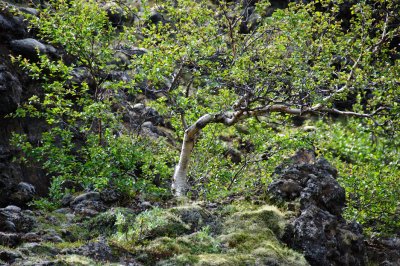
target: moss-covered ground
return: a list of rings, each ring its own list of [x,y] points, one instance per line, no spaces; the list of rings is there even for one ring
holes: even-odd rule
[[[16,248],[3,248],[8,252],[8,256],[14,252],[17,257],[13,265],[36,265],[44,262],[53,265],[123,265],[132,261],[141,265],[226,265],[230,266],[241,265],[308,265],[302,254],[288,248],[279,240],[285,227],[285,215],[275,207],[267,205],[256,205],[240,201],[229,205],[222,204],[218,207],[208,208],[206,204],[186,203],[182,205],[168,208],[155,207],[139,213],[127,208],[112,208],[94,217],[83,217],[69,213],[38,213],[36,228],[32,231],[39,239],[23,242]]]

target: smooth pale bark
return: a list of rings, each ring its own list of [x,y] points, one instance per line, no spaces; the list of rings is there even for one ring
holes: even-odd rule
[[[194,146],[194,139],[190,139],[187,132],[185,132],[184,137],[184,139],[182,145],[180,157],[178,165],[177,165],[174,173],[173,188],[175,195],[179,197],[181,196],[185,196],[187,189],[188,191],[187,177],[189,166],[190,159]]]
[[[233,112],[224,112],[212,114],[207,114],[199,118],[195,123],[185,130],[179,161],[175,169],[172,186],[175,196],[185,196],[188,189],[187,177],[189,168],[190,159],[195,143],[197,136],[204,127],[211,123],[221,123],[227,126],[233,125],[240,120],[254,116],[260,116],[275,112],[294,115],[301,115],[313,113],[332,113],[342,115],[361,117],[371,117],[371,114],[361,114],[353,112],[326,108],[319,104],[312,107],[306,107],[301,109],[295,108],[280,104],[266,106],[250,110],[241,110]]]
[[[218,114],[207,114],[199,118],[195,123],[185,130],[184,137],[181,149],[180,158],[178,163],[175,169],[172,188],[173,188],[175,196],[185,196],[188,189],[187,178],[188,171],[191,154],[194,148],[195,140],[200,132],[202,128],[211,123],[221,122],[225,124],[230,122],[227,113],[220,113]]]

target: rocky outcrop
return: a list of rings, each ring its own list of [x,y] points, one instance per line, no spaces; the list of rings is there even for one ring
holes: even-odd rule
[[[10,113],[14,112],[21,103],[39,91],[37,84],[31,80],[15,65],[11,63],[10,58],[11,54],[15,56],[21,55],[31,59],[37,58],[37,51],[54,56],[56,52],[54,48],[41,42],[33,37],[26,27],[26,22],[22,16],[13,11],[18,9],[22,12],[29,13],[33,15],[38,15],[37,10],[26,7],[18,7],[8,3],[0,3],[0,119],[0,207],[4,207],[10,204],[16,205],[22,207],[26,207],[27,202],[31,201],[34,195],[45,195],[48,189],[49,179],[41,169],[20,164],[13,159],[18,156],[18,152],[15,148],[11,146],[9,141],[13,132],[22,133],[26,133],[30,141],[37,142],[44,127],[44,123],[35,119],[28,119],[7,117]],[[21,0],[18,4],[22,4]]]
[[[371,265],[387,266],[391,266],[400,265],[400,237],[384,238],[373,237],[367,241],[367,248],[368,258]]]
[[[25,58],[35,60],[39,59],[38,58],[38,54],[46,54],[51,56],[55,56],[57,51],[56,50],[53,46],[47,45],[46,45],[35,39],[31,38],[26,38],[24,39],[12,40],[9,46],[11,50],[14,54],[21,55]]]
[[[345,191],[336,180],[338,172],[324,159],[316,159],[312,151],[301,150],[286,164],[278,167],[275,173],[278,179],[269,185],[268,190],[274,200],[280,202],[289,202],[288,207],[298,212],[286,228],[283,240],[292,248],[303,251],[308,262],[312,265],[366,265],[366,251],[361,226],[355,222],[349,223],[342,218],[342,212],[345,205]]]
[[[21,99],[22,89],[21,83],[17,77],[11,73],[10,73],[5,65],[0,65],[0,115],[4,115],[8,114],[16,109],[19,104]]]
[[[30,231],[34,226],[36,222],[31,211],[27,210],[23,211],[17,206],[10,205],[5,208],[0,208],[0,232],[22,233],[26,233]]]

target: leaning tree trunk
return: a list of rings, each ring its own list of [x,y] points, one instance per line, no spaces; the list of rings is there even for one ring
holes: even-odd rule
[[[201,130],[210,123],[221,123],[227,126],[230,126],[241,120],[249,117],[263,115],[274,112],[293,115],[303,115],[311,113],[317,114],[322,113],[329,113],[341,115],[371,118],[373,114],[363,114],[347,111],[342,111],[332,108],[325,108],[322,104],[318,104],[312,107],[296,108],[292,108],[288,105],[280,104],[273,104],[250,110],[242,110],[231,112],[223,112],[211,114],[207,114],[199,118],[195,123],[185,130],[179,162],[175,169],[172,187],[176,196],[185,196],[188,189],[187,175],[188,173],[190,159],[195,143],[195,141]],[[247,96],[245,94],[239,101],[238,107]]]
[[[195,143],[195,141],[202,128],[211,123],[223,123],[227,125],[230,125],[237,121],[237,117],[231,118],[232,113],[224,113],[211,114],[207,114],[201,117],[192,125],[185,130],[179,161],[175,169],[173,180],[172,188],[176,197],[185,196],[188,189],[188,185],[187,178],[189,167],[190,159]]]
[[[195,136],[191,137],[188,131],[185,131],[179,162],[175,169],[173,180],[173,189],[176,197],[185,196],[188,189],[187,177],[189,165],[191,154],[193,150],[195,142]]]

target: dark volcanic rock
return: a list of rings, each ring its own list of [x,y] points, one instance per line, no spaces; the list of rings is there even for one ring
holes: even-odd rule
[[[17,206],[22,206],[32,200],[34,196],[36,193],[35,187],[31,184],[24,182],[20,182],[16,187],[14,193],[12,193],[10,198],[13,203],[19,205]]]
[[[10,73],[4,65],[0,65],[0,115],[5,115],[15,111],[20,102],[22,90],[22,87],[17,77]]]
[[[92,217],[96,215],[100,212],[102,212],[106,210],[107,209],[103,202],[99,201],[84,200],[78,204],[74,206],[73,205],[73,210],[77,213],[82,215]]]
[[[21,38],[25,36],[26,36],[27,32],[23,18],[20,16],[15,16],[6,10],[2,10],[0,14],[0,40],[4,42],[6,42],[14,38]]]
[[[126,23],[126,17],[124,13],[125,13],[122,7],[121,7],[117,4],[113,2],[109,3],[108,3],[102,7],[106,10],[108,18],[114,28],[115,27],[122,26],[125,21]]]
[[[278,172],[279,178],[268,186],[268,190],[273,196],[276,199],[280,201],[289,201],[299,198],[302,208],[312,205],[315,205],[324,210],[326,210],[335,215],[340,216],[345,205],[345,191],[336,180],[337,172],[324,158],[311,163],[296,163]]]
[[[26,133],[29,141],[33,143],[37,142],[44,127],[44,122],[34,118],[26,119],[22,118],[4,117],[15,111],[18,106],[33,95],[38,93],[39,88],[17,65],[11,62],[10,55],[12,51],[16,54],[27,54],[28,58],[32,57],[37,57],[36,47],[43,52],[51,55],[56,52],[54,48],[31,38],[35,30],[27,31],[27,19],[13,11],[18,9],[23,12],[37,15],[38,11],[31,8],[20,8],[19,4],[23,3],[25,5],[32,1],[7,1],[1,5],[0,12],[0,208],[11,204],[23,207],[30,201],[35,190],[37,195],[44,196],[48,191],[49,179],[41,169],[21,164],[17,161],[13,161],[13,158],[18,158],[19,154],[18,150],[11,146],[9,141],[13,132],[20,133]],[[28,183],[34,186],[34,190],[29,186],[25,186],[24,183]]]
[[[63,191],[68,190],[73,192],[77,192],[85,190],[84,189],[84,187],[82,185],[75,181],[69,180],[64,180],[60,186],[60,190]]]
[[[17,259],[22,257],[21,254],[15,251],[7,250],[1,250],[0,253],[0,260],[3,261],[4,261],[10,264],[14,262]]]
[[[297,218],[287,227],[283,239],[289,246],[295,249],[304,251],[305,257],[311,265],[365,265],[365,247],[363,241],[362,230],[358,224],[345,224],[340,222],[336,216],[315,206],[311,205],[301,212],[301,215]]]
[[[0,232],[0,245],[3,246],[10,247],[14,247],[21,243],[21,238],[19,234],[15,233],[8,233]]]
[[[116,202],[121,199],[121,193],[114,189],[105,189],[101,192],[100,193],[100,197],[103,202],[108,203],[112,203]]]
[[[10,205],[5,208],[0,208],[0,231],[3,232],[24,232],[22,233],[28,232],[33,228],[36,223],[36,221],[32,214],[32,212],[27,210],[23,211],[18,207]]]
[[[280,202],[289,202],[289,205],[296,205],[295,202],[299,202],[299,215],[292,220],[286,229],[282,240],[291,247],[304,252],[306,258],[311,265],[366,265],[366,251],[361,226],[356,223],[347,223],[342,217],[342,211],[345,206],[345,191],[336,180],[337,172],[325,159],[316,159],[313,152],[301,150],[285,164],[279,166],[275,172],[277,179],[269,185],[268,190],[274,200]]]
[[[106,206],[104,204],[101,200],[100,193],[98,192],[88,192],[78,196],[74,199],[71,201],[70,205],[74,212],[78,213],[82,215],[92,217],[98,214],[98,213],[106,210]]]
[[[395,266],[400,265],[400,238],[392,237],[394,238],[372,238],[368,240],[367,244],[367,248],[368,258],[371,264],[371,265],[390,266]]]
[[[71,205],[76,205],[81,202],[86,200],[87,201],[96,201],[100,200],[100,193],[98,192],[88,192],[83,194],[82,194],[76,197],[71,203]]]
[[[0,207],[4,207],[11,203],[10,201],[10,197],[13,190],[20,180],[21,178],[19,174],[20,172],[18,167],[14,164],[12,164],[12,158],[13,154],[6,148],[0,144]],[[1,134],[1,120],[0,123],[0,137],[2,137]]]
[[[89,84],[87,85],[91,88],[93,88],[95,85],[95,81],[92,76],[89,69],[85,67],[77,67],[72,70],[71,75],[72,77],[69,82],[70,84],[68,85],[80,85],[83,83]]]
[[[50,45],[46,45],[33,38],[26,38],[24,39],[18,40],[14,40],[10,42],[10,49],[16,54],[21,55],[26,58],[34,60],[38,59],[38,55],[37,57],[38,52],[41,54],[47,54],[53,56],[56,54],[56,49]]]
[[[101,237],[95,241],[93,241],[81,247],[67,251],[67,253],[74,254],[78,254],[92,258],[96,260],[103,261],[115,261],[116,259],[113,254],[113,252],[111,248],[108,244],[105,238]]]

